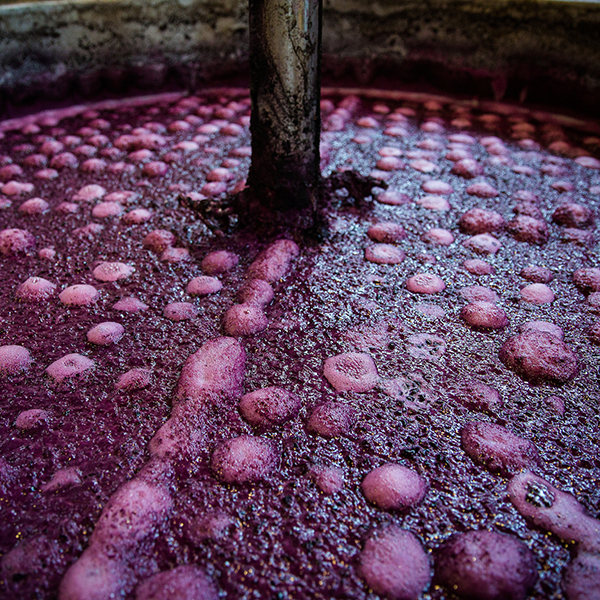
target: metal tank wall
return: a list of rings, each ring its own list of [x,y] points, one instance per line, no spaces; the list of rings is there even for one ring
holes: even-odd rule
[[[489,98],[539,102],[569,107],[594,115],[600,114],[600,11],[599,1],[529,0],[324,0],[324,81],[351,85],[387,87],[408,86],[432,86],[438,90]],[[31,110],[36,103],[61,103],[141,89],[196,88],[210,83],[247,83],[247,1],[241,0],[44,0],[37,2],[0,2],[0,114],[9,115]]]

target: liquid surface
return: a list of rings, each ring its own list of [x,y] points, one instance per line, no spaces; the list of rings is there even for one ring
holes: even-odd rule
[[[481,108],[449,99],[418,98],[378,100],[342,95],[323,100],[322,172],[351,168],[386,179],[389,188],[377,190],[368,208],[354,207],[341,192],[329,212],[330,237],[320,244],[302,247],[284,275],[271,282],[275,297],[263,309],[266,322],[238,338],[245,350],[244,394],[274,386],[291,393],[264,428],[240,413],[240,398],[231,399],[206,417],[206,443],[189,459],[175,460],[169,485],[173,508],[130,554],[121,596],[135,599],[137,585],[155,573],[183,565],[199,565],[222,598],[378,598],[360,573],[361,554],[371,533],[391,524],[415,534],[434,567],[437,550],[454,534],[482,528],[522,541],[533,553],[538,576],[528,599],[563,599],[561,579],[574,545],[531,525],[510,502],[506,484],[515,471],[492,468],[473,458],[460,434],[471,421],[497,424],[536,446],[522,464],[561,490],[573,494],[592,518],[600,513],[598,438],[599,304],[590,288],[572,279],[578,269],[600,267],[595,220],[600,212],[600,139],[571,121],[512,107]],[[63,574],[81,554],[107,501],[149,461],[148,443],[170,415],[184,360],[209,340],[225,334],[225,313],[236,304],[252,263],[267,244],[247,237],[213,234],[180,198],[195,192],[217,200],[243,182],[249,168],[249,103],[244,96],[161,97],[146,103],[122,102],[24,120],[0,133],[0,346],[23,346],[31,354],[2,362],[0,408],[1,598],[56,598]],[[577,373],[554,379],[545,372],[532,383],[499,359],[502,344],[539,320],[562,330],[564,344],[576,355]],[[218,443],[245,435],[258,435],[276,450],[276,465],[254,480],[236,484],[219,480],[211,460]],[[393,507],[373,500],[360,484],[371,471],[392,462],[418,473],[427,485],[407,504]],[[70,353],[93,361],[93,367],[59,381],[45,369]],[[429,582],[421,597],[438,600],[451,597],[445,587]],[[339,356],[346,379],[326,374],[325,360]],[[463,218],[473,208],[485,209],[487,216]],[[136,368],[129,386],[119,378]],[[563,208],[575,204],[592,212]]]

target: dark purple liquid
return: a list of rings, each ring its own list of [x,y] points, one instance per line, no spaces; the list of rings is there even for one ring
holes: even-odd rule
[[[399,146],[405,155],[425,138],[435,138],[445,147],[429,158],[441,169],[428,176],[412,168],[391,172],[390,187],[415,199],[426,195],[419,186],[429,178],[451,182],[450,211],[428,210],[413,202],[393,207],[374,202],[368,214],[340,203],[331,212],[331,237],[318,246],[304,247],[289,276],[275,285],[275,299],[267,309],[270,329],[242,341],[248,354],[244,391],[278,385],[300,396],[303,405],[298,418],[266,434],[281,450],[280,468],[265,481],[237,487],[218,484],[209,468],[212,444],[191,463],[180,464],[172,491],[176,509],[155,538],[144,541],[132,562],[136,579],[182,564],[199,564],[227,598],[366,598],[370,596],[355,567],[367,533],[379,524],[394,523],[415,533],[433,551],[453,533],[481,527],[514,534],[534,551],[540,577],[531,599],[560,598],[560,574],[570,555],[559,540],[530,528],[507,500],[505,480],[474,464],[461,449],[459,431],[468,420],[481,419],[500,424],[535,443],[542,459],[539,473],[561,489],[573,492],[593,517],[600,511],[600,461],[597,456],[600,354],[585,333],[598,319],[571,280],[574,269],[599,265],[596,248],[561,242],[562,228],[550,222],[552,211],[568,197],[600,213],[600,173],[569,160],[548,162],[546,149],[533,157],[510,139],[511,116],[502,115],[484,131],[477,110],[470,111],[474,126],[464,131],[478,138],[492,134],[504,139],[513,165],[531,166],[533,174],[517,174],[509,167],[485,162],[491,156],[477,143],[471,153],[484,167],[484,179],[501,193],[498,198],[480,198],[464,192],[473,182],[450,173],[453,163],[445,158],[448,135],[460,131],[449,123],[456,115],[448,104],[433,112],[421,103],[408,103],[417,113],[404,125],[408,135],[399,139],[355,124],[362,115],[387,120],[367,100],[357,104],[343,131],[326,134],[325,171],[348,166],[367,174],[375,168],[381,146]],[[0,229],[19,227],[36,235],[36,250],[53,245],[57,259],[44,261],[33,252],[0,259],[0,344],[20,344],[30,349],[35,362],[28,372],[1,380],[0,463],[0,552],[8,552],[18,543],[30,543],[29,559],[1,583],[0,598],[55,598],[62,574],[81,553],[108,498],[148,460],[147,444],[168,415],[183,360],[210,338],[222,334],[221,316],[235,302],[245,271],[265,242],[233,235],[217,240],[168,187],[174,184],[199,192],[209,171],[222,165],[236,147],[250,145],[247,126],[238,138],[208,133],[209,140],[171,165],[165,177],[146,178],[138,162],[132,175],[90,174],[67,168],[54,180],[40,182],[23,160],[49,138],[73,134],[99,117],[110,123],[102,132],[112,142],[128,128],[199,116],[190,130],[163,134],[169,142],[154,153],[157,161],[177,143],[197,136],[196,127],[217,117],[216,107],[229,101],[201,98],[197,106],[164,101],[152,106],[100,110],[97,115],[67,117],[34,133],[6,132],[0,152],[25,171],[17,180],[35,182],[35,192],[12,200],[12,206],[0,211]],[[500,234],[501,250],[487,259],[496,272],[479,278],[467,272],[461,262],[479,256],[463,247],[457,221],[465,211],[476,206],[496,211],[511,220],[515,191],[534,191],[551,236],[544,247],[516,241],[507,233]],[[530,319],[559,324],[581,364],[580,375],[560,389],[545,384],[531,386],[506,369],[498,359],[500,345]],[[357,349],[343,336],[348,329],[401,320],[405,327],[392,330],[388,344],[368,349],[384,379],[420,373],[433,392],[425,395],[422,384],[409,385],[406,404],[380,391],[336,394],[322,375],[325,358]],[[398,515],[368,505],[359,484],[370,469],[394,461],[415,469],[429,481],[431,488],[420,505]],[[92,219],[93,202],[81,202],[79,213],[66,216],[51,210],[91,182],[109,191],[134,190],[140,198],[125,208],[145,207],[154,211],[150,222],[129,226],[122,218]],[[55,297],[38,305],[15,301],[15,288],[30,276],[41,276],[63,287],[86,282],[103,291],[100,301],[90,308],[65,307]],[[477,284],[494,288],[511,324],[506,329],[487,333],[470,330],[458,316],[465,303],[458,289]],[[409,236],[398,244],[408,256],[400,265],[377,265],[364,260],[368,226],[380,220],[400,222]],[[305,425],[314,406],[337,399],[354,407],[359,419],[349,436],[326,439],[308,432]],[[189,280],[201,274],[200,261],[216,248],[237,252],[241,262],[222,277],[222,291],[194,300],[184,291]],[[504,404],[486,416],[458,404],[450,390],[457,380],[476,378],[499,391]],[[536,306],[519,301],[520,270],[531,263],[553,270],[554,303]],[[43,373],[49,363],[73,351],[94,359],[97,368],[85,377],[55,386]],[[155,229],[171,229],[192,260],[170,265],[142,246],[144,235]],[[233,404],[209,419],[213,442],[251,432]],[[313,465],[344,468],[343,491],[327,497],[319,491],[309,475]],[[93,325],[108,320],[122,323],[127,333],[112,347],[91,346],[84,335]],[[100,283],[93,278],[92,269],[101,261],[120,261],[136,266],[135,274],[123,283]],[[446,352],[432,361],[407,351],[410,334],[429,333],[444,340]],[[428,270],[445,280],[445,292],[425,297],[406,291],[405,278]],[[153,370],[152,386],[132,393],[114,390],[118,375],[137,366]],[[82,470],[82,485],[52,493],[39,492],[57,469],[73,466]],[[174,301],[195,302],[201,313],[190,321],[172,322],[162,316],[163,306]],[[13,426],[20,411],[40,407],[52,413],[48,423],[28,432]],[[420,236],[431,227],[449,229],[457,240],[450,246],[430,246]],[[206,512],[224,514],[232,521],[210,540],[202,534]],[[17,206],[32,196],[44,198],[52,208],[46,215],[23,216]],[[110,309],[122,296],[135,296],[151,307],[134,315]],[[523,117],[536,128],[528,137],[546,146],[559,133],[530,117]],[[594,154],[599,149],[578,130],[562,129],[565,140]],[[105,228],[91,239],[73,235],[73,229],[98,221]],[[238,158],[228,190],[248,174],[249,158]],[[443,318],[429,318],[413,307],[426,301],[446,311]],[[558,394],[566,401],[565,417],[559,417],[543,399]],[[427,133],[418,127],[432,115],[443,119],[442,131]],[[570,181],[575,189],[567,194],[550,186],[555,181]],[[225,119],[237,124],[249,110],[242,107]],[[371,136],[369,145],[351,141],[356,134]],[[428,598],[443,599],[446,592],[431,588]],[[105,161],[128,160],[126,154]]]

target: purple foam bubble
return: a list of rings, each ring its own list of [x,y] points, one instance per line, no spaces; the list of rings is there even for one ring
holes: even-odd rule
[[[235,253],[223,250],[219,250],[210,253],[202,260],[201,265],[202,270],[209,275],[215,275],[224,273],[230,270],[238,264],[239,258]]]
[[[435,580],[460,598],[483,600],[525,600],[538,577],[534,555],[524,543],[514,537],[485,530],[477,530],[455,535],[439,549],[435,565]]]
[[[316,407],[312,412],[308,421],[308,429],[313,432],[323,437],[328,438],[347,435],[355,424],[357,416],[355,411],[351,406],[338,402],[326,402]]]
[[[478,330],[501,329],[508,325],[508,318],[504,310],[491,302],[479,301],[474,301],[463,307],[460,314],[461,318],[472,328]]]
[[[531,441],[518,436],[502,426],[487,422],[471,421],[461,429],[461,445],[466,454],[475,462],[482,465],[491,472],[503,475],[512,474],[522,469],[537,466],[539,459],[538,452],[535,446]]]
[[[580,502],[571,494],[560,490],[541,477],[529,472],[516,474],[511,480],[508,486],[508,496],[515,507],[523,517],[535,527],[545,532],[550,531],[561,539],[576,543],[578,547],[586,551],[600,552],[600,521],[590,516]]]
[[[300,399],[294,394],[282,388],[273,386],[265,388],[259,389],[244,395],[240,400],[239,409],[242,416],[247,422],[256,427],[267,428],[280,425],[293,418],[298,414],[300,407]]]
[[[218,595],[214,586],[203,570],[193,565],[182,565],[171,570],[158,573],[143,581],[136,589],[136,600],[164,600],[168,598],[175,600],[217,600]]]
[[[59,383],[66,379],[82,374],[95,366],[94,361],[84,356],[74,353],[70,353],[59,359],[54,362],[46,368],[46,372],[55,382]]]
[[[574,352],[561,340],[554,335],[540,331],[529,331],[510,338],[500,348],[499,358],[507,367],[515,372],[524,379],[532,383],[547,382],[557,384],[562,384],[572,379],[579,372],[578,359]]]
[[[104,322],[95,326],[88,331],[86,335],[88,341],[93,344],[98,345],[110,345],[118,342],[125,333],[125,329],[121,324],[114,322]]]
[[[5,345],[0,347],[0,376],[14,375],[24,370],[28,369],[32,362],[30,351],[25,347],[18,345]]]
[[[434,294],[442,292],[446,287],[444,281],[438,276],[432,273],[419,273],[406,279],[406,287],[410,292],[422,294]]]
[[[134,273],[136,269],[132,266],[119,262],[103,262],[94,268],[93,272],[93,276],[100,281],[107,282],[112,282],[126,279]]]
[[[100,292],[93,286],[86,284],[77,284],[65,288],[59,295],[59,299],[63,304],[73,306],[88,306],[95,303],[100,296]]]
[[[368,354],[352,352],[331,357],[325,360],[324,367],[324,376],[338,392],[354,391],[355,392],[365,392],[374,388],[379,379],[376,366],[373,360]]]
[[[403,510],[416,505],[421,502],[427,490],[427,481],[412,469],[393,463],[389,463],[374,469],[367,474],[361,485],[362,490],[367,500],[379,508],[385,510]]]
[[[272,442],[264,438],[247,435],[243,435],[218,444],[211,458],[211,468],[219,480],[225,483],[231,483],[241,484],[255,481],[265,478],[274,468],[278,460],[278,453]]]
[[[415,535],[408,531],[394,526],[390,526],[384,529],[371,532],[360,555],[360,563],[359,572],[367,584],[375,593],[387,598],[398,600],[418,600],[431,581],[431,569],[428,557]]]
[[[233,306],[226,311],[224,318],[224,329],[226,334],[234,337],[254,335],[263,331],[268,328],[268,320],[261,306],[256,304],[246,303]]]
[[[240,343],[232,337],[220,337],[208,341],[196,352],[188,357],[182,369],[176,394],[177,399],[197,399],[207,392],[222,393],[229,395],[241,394],[241,389],[245,363],[245,352]]]
[[[251,264],[248,270],[248,276],[251,278],[261,279],[270,283],[274,283],[286,275],[290,268],[293,259],[299,255],[299,248],[296,243],[291,240],[278,240],[272,244],[258,256],[256,260]]]

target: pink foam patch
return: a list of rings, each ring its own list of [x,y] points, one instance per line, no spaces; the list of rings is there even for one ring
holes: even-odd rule
[[[600,556],[596,553],[581,552],[573,559],[568,564],[564,572],[562,586],[568,600],[593,600],[600,597]]]
[[[490,288],[478,285],[463,287],[459,290],[459,294],[468,301],[473,302],[495,302],[499,299],[497,293]]]
[[[369,472],[361,483],[361,488],[367,500],[379,508],[385,510],[402,510],[416,505],[421,502],[427,490],[427,482],[416,471],[394,463],[388,463]]]
[[[160,257],[160,261],[167,262],[173,264],[184,262],[190,260],[189,250],[185,248],[166,248],[162,253]]]
[[[553,272],[549,269],[541,266],[533,265],[528,265],[521,270],[520,275],[527,280],[536,283],[543,283],[545,284],[551,282],[554,278]]]
[[[186,288],[187,293],[191,295],[198,295],[200,296],[212,294],[219,292],[223,287],[221,282],[217,278],[210,276],[200,276],[192,279],[188,284]]]
[[[429,585],[431,578],[431,569],[428,557],[415,535],[406,530],[401,529],[395,526],[390,526],[382,530],[377,530],[371,533],[360,556],[359,573],[366,583],[375,593],[387,598],[399,600],[418,600],[423,592]]]
[[[300,399],[295,395],[284,389],[273,386],[254,391],[244,395],[240,400],[239,409],[241,415],[247,422],[256,427],[267,428],[281,425],[298,415],[300,408]]]
[[[24,301],[33,302],[41,302],[49,299],[56,292],[56,285],[46,279],[39,277],[29,277],[28,279],[17,287],[16,294],[17,298]]]
[[[563,204],[556,208],[552,215],[552,220],[559,225],[566,227],[577,228],[584,228],[592,226],[595,220],[595,216],[591,210],[583,205],[572,202],[568,202]]]
[[[223,323],[226,334],[234,337],[254,335],[267,329],[269,323],[261,305],[249,303],[235,305],[228,309],[225,314]]]
[[[80,375],[93,368],[95,365],[94,361],[84,356],[72,352],[57,360],[46,368],[46,372],[55,382],[59,383],[66,379]]]
[[[451,171],[454,174],[470,180],[483,174],[483,168],[474,158],[463,158],[457,161],[456,161]]]
[[[112,282],[125,279],[131,276],[135,271],[135,267],[119,262],[103,262],[94,268],[93,272],[93,276],[100,281],[107,282]]]
[[[459,221],[459,228],[461,232],[471,235],[494,232],[503,229],[506,223],[503,217],[495,211],[479,208],[472,208],[463,214]]]
[[[405,168],[405,163],[399,158],[395,156],[385,156],[377,161],[376,165],[377,169],[385,171],[389,171],[400,170]]]
[[[59,299],[63,304],[73,306],[88,306],[96,302],[99,297],[100,293],[95,287],[85,284],[77,284],[65,288],[59,295]]]
[[[493,254],[497,253],[501,246],[500,241],[492,235],[486,233],[482,233],[471,237],[463,242],[463,245],[467,248],[479,254]]]
[[[357,418],[355,410],[348,405],[338,402],[325,402],[315,408],[312,412],[308,421],[308,429],[313,432],[323,437],[329,438],[347,435],[355,423]]]
[[[393,190],[388,190],[380,193],[376,196],[376,200],[380,203],[393,206],[397,206],[409,203],[411,200],[409,196],[403,193]]]
[[[367,232],[368,237],[374,241],[385,244],[395,244],[406,238],[407,234],[401,225],[393,222],[382,222],[371,226]]]
[[[499,194],[497,190],[492,186],[486,182],[481,182],[470,185],[465,191],[470,195],[474,195],[481,198],[490,198],[497,197]]]
[[[15,228],[0,230],[0,254],[5,255],[10,255],[18,253],[25,252],[30,249],[35,245],[35,238],[31,233],[26,230]]]
[[[416,200],[417,204],[422,207],[429,210],[442,211],[448,211],[451,207],[448,201],[444,198],[438,195],[427,195]]]
[[[575,158],[575,162],[584,167],[590,169],[596,170],[600,170],[600,160],[591,156],[580,156]]]
[[[451,396],[462,405],[471,410],[482,412],[489,412],[494,410],[502,405],[502,400],[500,394],[496,389],[477,380],[462,380],[451,387],[449,391]]]
[[[152,213],[150,210],[143,208],[137,208],[139,209],[134,209],[128,212],[124,217],[125,222],[133,224],[139,224],[144,223],[148,221],[152,218]]]
[[[480,301],[476,301],[468,304],[461,311],[460,316],[468,325],[474,329],[479,330],[500,329],[506,327],[509,323],[507,315],[503,309],[490,302]]]
[[[247,304],[256,304],[262,307],[266,307],[274,298],[274,292],[272,286],[268,283],[260,279],[250,279],[241,287],[238,293],[238,297],[241,302]]]
[[[207,181],[212,181],[225,182],[230,181],[236,177],[229,169],[223,167],[219,167],[212,170],[208,173],[206,177]]]
[[[549,240],[549,231],[546,222],[540,219],[525,215],[519,215],[509,222],[507,228],[510,234],[518,241],[529,243],[536,245],[543,245]]]
[[[555,299],[554,291],[545,284],[541,283],[534,283],[523,287],[520,291],[521,299],[526,302],[536,305],[547,304],[552,303]]]
[[[88,549],[101,548],[114,551],[121,555],[123,550],[132,549],[150,533],[171,511],[173,502],[168,490],[164,486],[144,481],[140,476],[122,485],[110,499],[104,508],[98,520],[89,541]]]
[[[562,384],[572,379],[579,371],[577,355],[561,340],[552,334],[540,331],[529,331],[510,338],[502,346],[498,356],[505,366],[517,373],[520,377],[532,383],[547,382],[557,384]]]
[[[136,590],[136,600],[164,600],[168,598],[175,600],[218,600],[218,595],[214,586],[203,570],[193,565],[182,565],[171,570],[155,574],[140,584]]]
[[[277,450],[271,441],[263,438],[247,435],[243,435],[218,444],[211,458],[211,467],[217,478],[224,483],[239,484],[256,481],[265,478],[275,467],[279,458]]]
[[[578,544],[581,549],[587,551],[600,552],[600,521],[590,516],[585,509],[572,494],[560,490],[542,478],[530,472],[516,474],[511,480],[508,486],[508,494],[511,501],[520,514],[531,524],[544,532],[550,531],[561,539]]]
[[[227,337],[220,337],[208,341],[195,353],[188,357],[183,367],[179,381],[176,395],[177,399],[198,399],[207,392],[223,393],[230,396],[241,394],[241,389],[245,364],[245,352],[239,342],[233,338]]]
[[[33,198],[23,203],[19,207],[19,212],[25,215],[31,216],[44,214],[50,210],[50,205],[46,201],[41,198]]]
[[[148,387],[152,382],[152,373],[148,369],[138,368],[134,368],[122,374],[116,382],[115,387],[118,390],[133,391]]]
[[[452,233],[446,229],[436,228],[432,228],[423,234],[422,239],[427,242],[431,244],[445,246],[451,245],[454,241],[454,237]]]
[[[201,262],[201,267],[204,272],[210,275],[214,275],[224,273],[230,270],[238,264],[239,258],[235,253],[223,250],[210,252]]]
[[[61,582],[58,596],[60,600],[100,600],[104,598],[117,597],[125,585],[125,568],[121,561],[109,559],[100,549],[87,549],[77,561],[69,567]]]
[[[344,474],[342,469],[334,467],[316,467],[312,469],[311,474],[313,480],[319,489],[326,495],[331,495],[336,493],[343,489],[344,483]]]
[[[422,294],[434,294],[442,292],[446,287],[444,281],[436,275],[431,273],[419,273],[407,279],[406,283],[406,287],[410,292]]]
[[[23,430],[29,430],[38,427],[47,421],[50,417],[50,413],[42,409],[33,408],[21,412],[17,417],[15,424],[16,427]]]
[[[90,343],[98,345],[110,345],[118,342],[125,333],[125,329],[121,324],[114,322],[103,322],[90,329],[87,333],[87,339]]]
[[[535,445],[530,441],[518,436],[502,426],[487,422],[479,422],[471,421],[461,429],[461,445],[466,454],[475,462],[483,466],[492,473],[498,473],[504,476],[515,473],[522,469],[538,466],[539,458]]]
[[[365,259],[369,262],[380,264],[398,264],[404,261],[406,256],[403,250],[392,245],[380,243],[371,246],[365,249]]]
[[[103,198],[106,194],[106,190],[104,187],[97,184],[90,184],[85,186],[84,186],[73,196],[72,200],[75,202],[91,202]]]
[[[176,241],[176,237],[171,231],[158,229],[149,233],[144,237],[143,244],[144,246],[157,253],[161,253],[168,248],[174,245]]]
[[[463,265],[468,272],[472,274],[477,276],[481,276],[490,274],[494,272],[493,266],[486,262],[480,259],[468,259],[463,262]]]
[[[482,600],[499,600],[503,598],[514,600],[525,600],[537,579],[537,569],[534,555],[524,543],[514,537],[485,530],[477,530],[455,535],[439,549],[435,567],[435,580],[461,598],[476,598]]]
[[[54,473],[49,481],[41,486],[41,491],[47,493],[54,492],[69,487],[73,487],[82,484],[81,472],[78,468],[68,467],[69,468],[60,469]]]
[[[365,392],[369,391],[375,387],[379,381],[379,377],[376,366],[372,358],[368,354],[352,352],[331,357],[326,359],[324,365],[324,376],[334,388],[336,391],[341,392],[351,391],[356,392]]]
[[[10,181],[2,186],[0,190],[4,195],[12,197],[13,196],[20,196],[31,193],[34,189],[34,185],[31,183],[25,183],[14,181]]]
[[[145,176],[150,177],[162,177],[166,175],[170,168],[168,164],[164,162],[160,161],[152,161],[147,163],[144,167],[142,171]]]
[[[148,305],[138,299],[134,297],[128,296],[130,297],[124,297],[117,301],[112,307],[115,310],[134,313],[142,311],[147,309],[150,307]]]
[[[32,362],[31,354],[27,348],[19,345],[5,345],[0,347],[0,376],[14,375],[24,370],[28,369]]]
[[[572,277],[574,283],[580,291],[586,294],[593,292],[600,292],[600,268],[591,267],[589,268],[582,268],[578,269],[574,272]]]
[[[99,218],[107,218],[121,215],[123,211],[123,207],[120,203],[116,202],[103,202],[96,205],[92,210],[92,216]]]
[[[300,251],[296,243],[291,240],[282,239],[275,242],[262,252],[250,266],[248,270],[248,276],[252,278],[261,279],[270,283],[276,282],[287,274],[291,266],[293,259],[297,257]]]
[[[187,302],[174,302],[166,305],[163,310],[163,314],[166,318],[176,322],[188,320],[195,318],[198,314],[199,310],[194,304]]]

